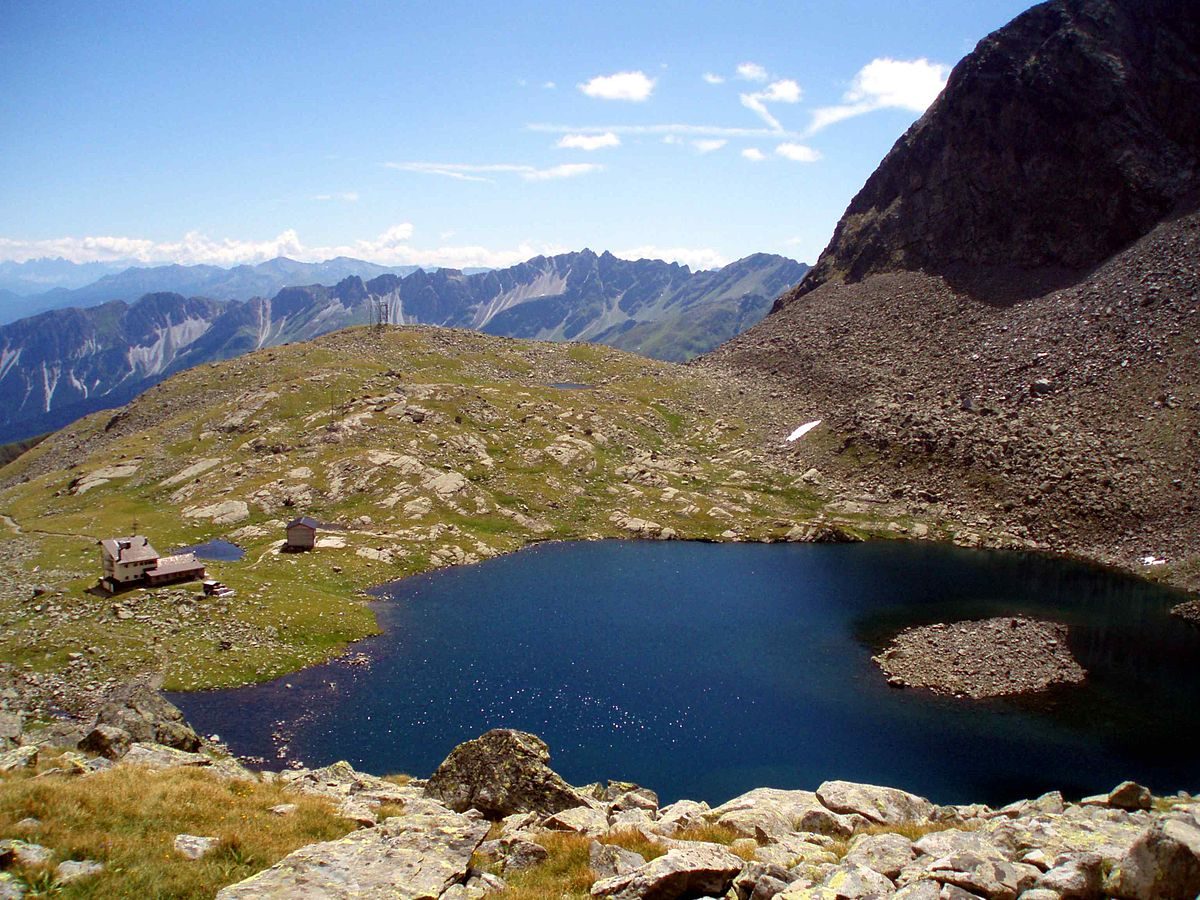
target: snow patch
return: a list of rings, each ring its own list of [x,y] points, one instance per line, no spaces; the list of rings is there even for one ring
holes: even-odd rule
[[[793,442],[801,438],[820,424],[822,420],[814,420],[798,427],[786,438],[787,442]]]

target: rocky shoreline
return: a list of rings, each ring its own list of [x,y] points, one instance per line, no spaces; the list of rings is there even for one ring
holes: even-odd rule
[[[1127,781],[1108,793],[1071,802],[1055,792],[995,809],[980,804],[944,806],[895,788],[830,780],[811,791],[757,788],[716,807],[688,799],[662,806],[653,790],[621,781],[572,787],[549,767],[549,748],[535,735],[499,728],[456,747],[428,780],[402,783],[359,772],[343,761],[320,769],[255,774],[200,740],[171,705],[145,686],[129,688],[111,700],[74,749],[38,778],[87,779],[114,767],[139,766],[147,773],[185,767],[221,781],[274,782],[296,797],[320,797],[358,827],[343,838],[306,845],[249,878],[220,889],[217,900],[377,897],[474,900],[495,894],[500,899],[535,871],[553,879],[563,845],[585,855],[572,885],[552,895],[610,897],[620,900],[772,900],[851,900],[892,896],[909,900],[1193,899],[1200,890],[1200,800],[1185,793],[1157,799],[1145,788]],[[0,897],[25,897],[27,860],[50,866],[60,849],[30,842],[24,833],[0,835]],[[0,754],[0,784],[36,767],[39,754],[72,740],[65,731],[45,730],[6,739],[14,747]],[[55,871],[58,884],[104,872],[102,860],[64,860]],[[174,851],[193,860],[215,850],[219,841],[205,835],[179,834]],[[295,804],[282,804],[271,812],[287,817]]]
[[[1054,684],[1079,683],[1085,680],[1086,672],[1074,658],[1066,643],[1067,626],[1061,624],[1018,617],[1000,617],[982,620],[935,624],[907,629],[896,635],[885,650],[873,659],[888,676],[888,682],[894,686],[927,688],[935,692],[974,699],[1037,692]]]

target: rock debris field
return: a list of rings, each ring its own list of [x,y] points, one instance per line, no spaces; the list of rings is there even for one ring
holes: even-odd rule
[[[1087,673],[1074,658],[1066,642],[1066,625],[1018,617],[1000,617],[982,620],[947,624],[941,623],[907,629],[899,633],[884,651],[873,658],[896,687],[925,687],[935,692],[976,699],[1040,691],[1054,684],[1083,682]]]

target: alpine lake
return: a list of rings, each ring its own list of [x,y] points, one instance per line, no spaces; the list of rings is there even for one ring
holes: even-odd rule
[[[354,645],[347,657],[252,687],[170,695],[199,731],[219,734],[232,751],[277,769],[297,760],[313,767],[344,759],[364,771],[428,776],[455,745],[498,726],[539,734],[551,747],[551,765],[574,785],[619,778],[652,787],[665,802],[684,797],[718,803],[757,786],[815,789],[825,779],[841,779],[899,787],[944,803],[1005,803],[1056,788],[1071,798],[1104,791],[1128,777],[1163,793],[1200,788],[1200,630],[1168,613],[1182,595],[1131,576],[1060,558],[901,541],[829,545],[602,541],[542,544],[476,565],[439,570],[378,587],[377,615],[385,633]],[[1037,694],[975,701],[892,687],[871,658],[900,630],[916,625],[1017,614],[1066,623],[1072,652],[1089,674],[1082,684],[1056,686]]]

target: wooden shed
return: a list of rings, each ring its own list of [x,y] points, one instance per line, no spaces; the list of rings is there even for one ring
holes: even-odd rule
[[[288,523],[286,527],[286,541],[283,549],[291,551],[302,551],[315,549],[316,536],[319,525],[318,521],[306,516],[302,516]]]

